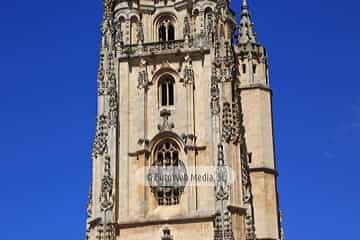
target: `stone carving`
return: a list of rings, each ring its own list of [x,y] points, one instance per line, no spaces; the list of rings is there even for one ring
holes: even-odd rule
[[[144,35],[143,24],[140,20],[137,27],[137,40],[138,44],[142,44],[144,41]]]
[[[238,44],[256,43],[256,34],[253,30],[253,28],[254,24],[252,23],[248,5],[246,0],[243,0],[241,16],[239,29]]]
[[[217,13],[215,13],[214,18],[213,33],[213,42],[214,46],[213,44],[214,48],[216,46],[215,44],[220,40],[218,26],[219,18]]]
[[[227,8],[226,7],[228,4],[229,3],[225,0],[219,0],[217,1],[216,2],[216,8],[218,11],[219,13],[223,8]]]
[[[233,110],[233,118],[232,137],[231,139],[235,145],[236,144],[239,142],[241,134],[242,134],[241,129],[242,131],[242,124],[241,126],[242,120],[242,115],[241,110],[239,93],[236,92],[234,97],[232,110]]]
[[[232,228],[231,213],[228,211],[227,210],[224,214],[224,225],[223,229],[224,233],[224,238],[222,239],[229,240],[234,240],[233,232]]]
[[[255,227],[253,211],[253,200],[251,188],[251,183],[249,171],[248,160],[246,153],[246,150],[245,143],[242,143],[240,147],[241,151],[241,163],[242,167],[241,171],[242,181],[243,203],[246,209],[245,223],[246,229],[246,240],[255,240],[256,238],[255,231]]]
[[[190,17],[186,16],[184,18],[184,27],[183,29],[184,39],[189,38],[190,38],[191,32],[191,27],[190,23],[189,18]]]
[[[214,236],[214,240],[234,240],[232,228],[231,215],[231,213],[227,211],[226,211],[223,216],[223,219],[220,213],[217,213],[215,217],[214,227],[215,229]]]
[[[116,225],[112,223],[110,223],[106,225],[104,233],[105,233],[104,240],[116,240]]]
[[[118,100],[117,91],[113,88],[112,88],[109,95],[110,96],[109,101],[109,125],[112,127],[116,127],[118,119]]]
[[[99,179],[94,179],[94,196],[90,191],[87,209],[90,227],[87,232],[91,240],[115,240],[117,226],[114,222],[126,220],[121,217],[132,206],[138,205],[134,219],[145,216],[142,212],[152,214],[153,204],[148,204],[148,192],[134,197],[133,191],[138,191],[127,173],[143,165],[151,165],[153,143],[163,137],[172,135],[168,131],[175,131],[173,121],[182,126],[185,133],[182,135],[181,152],[189,158],[188,162],[197,164],[197,150],[209,148],[204,155],[212,156],[208,163],[216,162],[218,181],[210,196],[200,196],[191,193],[186,201],[193,198],[213,198],[216,203],[215,225],[215,240],[233,240],[232,215],[234,209],[239,215],[246,214],[245,222],[241,216],[236,219],[236,230],[245,231],[247,240],[255,240],[255,232],[252,195],[242,119],[242,112],[239,94],[234,86],[240,73],[235,72],[242,63],[240,58],[247,57],[254,61],[266,58],[261,45],[247,43],[235,46],[230,38],[227,26],[232,18],[225,0],[218,0],[216,12],[208,14],[208,7],[214,8],[214,4],[193,3],[194,15],[183,17],[183,40],[155,42],[158,37],[153,23],[138,22],[136,36],[137,44],[132,45],[133,25],[132,16],[136,15],[144,20],[163,14],[162,10],[151,12],[147,6],[139,12],[130,5],[128,9],[121,4],[116,7],[116,18],[121,17],[122,24],[114,19],[114,0],[104,0],[104,19],[102,27],[102,38],[98,76],[99,113],[93,150],[94,162],[105,169],[95,170]],[[155,134],[148,123],[154,120],[154,116],[150,116],[159,98],[156,89],[146,92],[152,87],[152,75],[160,76],[171,68],[176,74],[175,88],[176,98],[181,106],[167,107],[161,106],[160,118],[157,123],[160,133],[154,137],[154,142],[147,138]],[[240,145],[244,153],[234,166],[237,176],[236,180],[242,177],[242,182],[237,182],[232,193],[228,182],[224,154],[230,156],[235,162]],[[131,103],[133,107],[121,114],[132,116],[134,111],[144,111],[144,115],[132,122],[125,116],[124,124],[116,128],[119,121],[120,98]],[[120,79],[123,74],[129,75],[128,80],[140,89],[120,97]],[[118,161],[123,162],[124,154],[117,156],[120,145],[124,151],[132,151],[137,139],[141,149],[135,153],[129,153],[130,158],[137,155],[137,159],[128,158],[129,164],[114,166]],[[180,200],[177,196],[169,200],[169,189],[162,189],[164,194],[157,198],[159,205],[178,204]],[[172,233],[176,239],[176,233],[166,228],[157,236],[164,240],[173,240]],[[211,116],[198,117],[194,112],[203,111],[204,101]],[[207,94],[200,93],[194,96],[195,83],[197,88],[208,87]],[[211,73],[202,75],[203,68],[210,65],[213,60]],[[170,115],[175,107],[178,112],[184,110],[184,115]],[[197,140],[195,135],[199,130],[207,133]],[[131,128],[130,138],[121,132],[127,128]],[[196,204],[189,204],[189,212],[196,211]],[[149,42],[144,43],[144,35],[151,32]],[[178,156],[180,152],[172,151],[170,156]],[[174,66],[167,63],[160,66],[167,58]],[[186,89],[176,83],[179,79]],[[130,181],[128,190],[124,179]],[[203,143],[207,146],[199,147],[196,143]],[[139,96],[145,101],[134,101]],[[267,70],[259,65],[258,71]],[[182,16],[173,11],[177,19]],[[194,35],[196,31],[202,33],[198,37]],[[179,196],[174,190],[170,195]],[[241,238],[245,238],[245,233],[241,232]],[[206,78],[211,74],[210,82]],[[218,156],[213,154],[218,149]],[[118,190],[126,187],[126,191]],[[172,9],[172,4],[166,7]],[[230,86],[234,88],[231,94]],[[149,68],[145,60],[149,61]]]
[[[163,237],[162,235],[161,240],[173,240],[173,236],[172,236],[169,228],[167,227],[166,226],[163,230]]]
[[[109,96],[108,101],[109,107],[108,116],[109,126],[115,126],[117,122],[118,108],[118,99],[116,85],[116,78],[114,66],[115,50],[115,40],[113,36],[115,32],[112,19],[106,19],[103,21],[102,34],[103,44],[101,50],[99,67],[98,74],[98,96]],[[105,71],[104,66],[107,66]],[[104,2],[110,2],[106,1]],[[111,4],[107,3],[105,4]]]
[[[114,0],[105,0],[103,1],[104,7],[104,18],[111,18],[113,15],[113,8]]]
[[[214,223],[214,240],[221,240],[223,239],[222,228],[222,217],[220,212],[217,212],[215,216]]]
[[[187,55],[184,60],[184,71],[183,75],[184,75],[183,79],[185,87],[188,84],[192,84],[194,81],[194,73],[192,65],[190,56],[188,55]]]
[[[234,74],[234,65],[231,61],[230,63],[226,64],[224,71],[224,81],[231,81],[235,78],[233,76]]]
[[[231,140],[233,127],[232,116],[231,108],[229,103],[227,102],[226,101],[223,105],[223,109],[222,126],[222,136],[226,143],[227,141],[227,143]]]
[[[216,199],[218,203],[217,212],[214,223],[214,240],[234,240],[232,228],[231,217],[231,213],[227,210],[226,206],[228,202],[229,198],[229,191],[230,189],[228,181],[228,176],[224,156],[224,152],[223,145],[219,143],[218,148],[218,161],[216,171],[216,186],[215,184]]]
[[[106,155],[104,165],[104,175],[102,179],[101,186],[101,192],[100,197],[101,209],[105,212],[113,207],[113,179],[111,175],[111,170],[110,157]]]
[[[116,30],[113,24],[113,19],[111,18],[107,18],[103,20],[102,29],[102,39],[103,39],[102,43],[102,47],[107,50],[112,50],[112,49],[114,46],[114,38]]]
[[[108,65],[109,65],[107,70],[108,80],[108,88],[106,89],[106,93],[109,97],[109,111],[108,115],[109,121],[109,125],[113,127],[116,126],[117,122],[118,112],[118,96],[116,87],[116,77],[114,67],[114,57],[113,53],[109,53],[108,58]]]
[[[137,54],[141,52],[143,54],[159,54],[159,55],[168,53],[168,51],[172,51],[177,52],[186,47],[195,47],[193,39],[188,39],[190,40],[177,40],[171,41],[157,42],[153,42],[145,43],[141,45],[125,45],[120,49],[119,50],[119,54],[120,54],[122,58],[127,57],[129,56],[127,55],[132,55]]]
[[[118,117],[118,96],[116,88],[116,80],[114,72],[110,80],[110,85],[108,94],[109,96],[109,124],[111,127],[115,127],[117,125]]]
[[[148,79],[148,75],[146,71],[147,70],[143,70],[139,72],[138,81],[138,88],[141,89],[147,89],[148,87],[148,83],[149,83]]]
[[[233,54],[231,46],[229,42],[225,42],[225,54],[226,58],[230,58],[231,59],[233,58]]]
[[[115,240],[115,226],[111,221],[112,211],[114,204],[114,181],[111,172],[110,160],[112,156],[108,155],[113,151],[109,147],[110,128],[117,126],[118,114],[118,102],[117,83],[114,63],[116,56],[116,46],[122,43],[122,35],[120,22],[115,26],[113,11],[114,5],[114,0],[104,0],[104,14],[101,29],[102,39],[100,51],[100,59],[97,79],[98,85],[98,95],[104,104],[101,108],[97,117],[96,132],[92,152],[93,159],[97,161],[103,161],[104,167],[104,173],[101,179],[101,190],[98,202],[93,199],[92,189],[90,188],[89,198],[87,207],[88,219],[86,238],[102,240]],[[92,220],[92,210],[98,208],[92,205],[99,204],[99,208],[103,211],[104,215]],[[110,137],[117,137],[112,135]]]
[[[197,148],[196,143],[197,137],[195,135],[191,134],[182,134],[181,137],[184,143],[185,147],[185,151],[190,150],[196,150]]]
[[[182,134],[181,137],[184,143],[184,145],[195,144],[197,137],[195,135],[191,134]]]
[[[138,79],[138,86],[136,86],[140,89],[148,90],[149,82],[147,70],[146,65],[147,67],[147,63],[144,59],[140,59],[140,69]]]
[[[115,28],[116,30],[115,37],[115,41],[116,45],[120,45],[120,47],[122,43],[123,45],[123,32],[121,27],[121,23],[119,20],[116,24]]]
[[[159,207],[160,206],[165,206],[176,205],[180,203],[181,197],[187,184],[187,179],[182,176],[188,176],[185,164],[179,157],[180,149],[178,145],[170,140],[168,140],[156,146],[152,166],[147,177],[150,186]],[[153,176],[169,176],[170,173],[175,179],[152,177]]]
[[[207,27],[208,33],[209,35],[213,33],[214,33],[214,28],[213,15],[212,13],[208,13],[207,18],[208,18]]]
[[[216,42],[215,45],[215,50],[214,48],[215,56],[215,63],[219,63],[220,59],[220,42]]]
[[[112,223],[107,223],[109,224],[98,224],[95,229],[96,233],[96,240],[115,240],[116,238],[116,224]]]
[[[206,149],[206,146],[198,146],[196,142],[197,141],[197,137],[193,134],[186,134],[184,133],[180,135],[185,146],[184,149],[185,153],[187,153],[189,151],[195,151],[197,153],[198,151],[202,151]]]
[[[108,124],[107,117],[104,115],[100,115],[97,119],[97,126],[95,139],[93,145],[93,149],[92,153],[94,158],[96,158],[100,155],[102,155],[107,152],[107,148],[108,128]]]
[[[211,83],[211,111],[212,115],[216,115],[219,114],[220,110],[219,96],[218,79],[216,69],[215,67],[212,68]]]
[[[105,80],[104,82],[105,75],[103,63],[104,59],[104,55],[102,54],[100,54],[100,59],[98,73],[97,81],[98,87],[98,95],[100,96],[104,95],[107,87],[106,84]]]
[[[219,143],[218,148],[218,161],[216,171],[216,187],[215,185],[216,191],[216,199],[221,201],[228,200],[229,198],[228,188],[229,188],[228,184],[228,180],[227,171],[225,163],[223,149],[223,145]]]
[[[175,127],[173,123],[169,123],[169,117],[171,114],[172,113],[168,110],[164,109],[162,111],[161,109],[160,115],[163,119],[163,122],[161,126],[159,123],[158,128],[158,129],[160,132],[165,131],[170,131]]]
[[[220,33],[219,34],[221,39],[224,40],[225,36],[225,30],[224,23],[222,23],[221,22],[220,26],[219,30],[220,28]]]
[[[96,233],[97,233],[96,235],[96,239],[99,240],[103,240],[104,238],[103,234],[103,230],[102,225],[98,225],[96,228]]]
[[[92,207],[93,203],[92,194],[92,184],[90,184],[90,187],[88,195],[87,211],[87,216],[89,219],[92,215]]]

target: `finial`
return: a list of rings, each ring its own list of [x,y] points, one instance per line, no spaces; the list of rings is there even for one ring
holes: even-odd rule
[[[104,10],[104,18],[111,18],[113,14],[113,9],[114,1],[112,0],[103,0]]]
[[[245,44],[250,42],[251,43],[256,43],[256,35],[254,31],[253,30],[253,24],[251,21],[251,16],[249,12],[249,9],[247,0],[242,0],[242,5],[241,9],[242,9],[240,17],[240,24],[239,31],[238,44]]]
[[[248,7],[247,0],[243,0],[242,3],[242,8],[247,7]]]

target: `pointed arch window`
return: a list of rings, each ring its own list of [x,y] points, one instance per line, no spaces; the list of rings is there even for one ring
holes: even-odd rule
[[[173,25],[171,24],[169,24],[168,29],[168,41],[174,41],[175,39],[175,30]]]
[[[162,17],[160,21],[157,24],[158,37],[158,41],[163,42],[170,41],[174,41],[175,39],[175,22],[173,18],[169,16],[164,16],[166,17]]]
[[[162,24],[159,28],[159,41],[166,41],[166,29],[165,25]]]
[[[154,160],[152,165],[154,168],[163,169],[171,168],[174,175],[175,174],[184,174],[186,171],[182,162],[179,158],[180,153],[180,149],[178,145],[174,141],[167,139],[157,146],[155,152]],[[152,187],[152,192],[153,192],[159,206],[165,206],[176,205],[180,203],[181,194],[184,191],[185,183],[181,183],[177,181],[169,182],[168,181],[162,182],[163,181],[155,183],[157,185]]]
[[[160,80],[159,85],[159,98],[160,106],[164,107],[169,106],[173,106],[174,104],[174,80],[171,76],[167,75]]]
[[[205,29],[208,34],[210,34],[213,29],[212,30],[213,26],[213,11],[209,6],[207,9],[206,7],[205,14]]]

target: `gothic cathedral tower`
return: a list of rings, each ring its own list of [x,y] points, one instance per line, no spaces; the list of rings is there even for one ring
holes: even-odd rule
[[[274,151],[271,92],[269,84],[267,55],[264,47],[257,42],[246,0],[242,1],[240,24],[236,24],[235,15],[229,6],[229,0],[104,0],[104,14],[101,27],[101,43],[98,76],[98,95],[97,124],[92,156],[93,161],[92,182],[89,195],[86,239],[91,240],[253,240],[282,240],[277,189],[277,174]],[[184,177],[180,184],[173,181],[149,180],[149,176],[157,176],[170,173],[165,169]]]

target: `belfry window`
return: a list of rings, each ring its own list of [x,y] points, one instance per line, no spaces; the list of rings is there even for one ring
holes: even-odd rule
[[[173,25],[170,24],[168,27],[168,41],[172,41],[175,40],[175,30],[173,26]]]
[[[160,81],[159,88],[159,99],[162,107],[163,106],[173,106],[174,104],[174,81],[172,77],[168,76],[167,76]]]
[[[242,64],[242,73],[245,74],[246,72],[246,65],[244,64]]]
[[[162,42],[169,41],[174,41],[175,39],[175,32],[174,21],[168,17],[164,17],[158,24],[158,41]]]
[[[159,28],[159,41],[166,41],[166,29],[165,25],[161,25]]]
[[[171,168],[174,173],[176,172],[180,174],[183,174],[185,170],[182,166],[181,162],[179,159],[179,147],[173,141],[169,140],[170,141],[165,141],[159,145],[156,149],[155,154],[155,158],[153,163],[153,167],[161,169]],[[152,191],[157,201],[158,205],[163,206],[176,205],[180,203],[180,198],[184,188],[183,184],[179,184],[179,182],[175,182],[170,183],[165,181],[164,184],[157,185],[156,187],[152,187]]]

